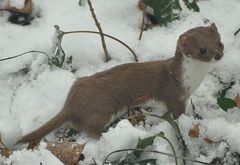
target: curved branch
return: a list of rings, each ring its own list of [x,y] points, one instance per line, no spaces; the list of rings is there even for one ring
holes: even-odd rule
[[[145,4],[142,12],[142,18],[141,29],[139,37],[139,40],[141,40],[143,33],[145,22],[146,10],[146,6]]]
[[[186,157],[179,156],[175,156],[172,154],[159,151],[153,150],[136,149],[121,149],[123,150],[118,150],[114,151],[109,154],[108,154],[103,163],[103,165],[107,163],[107,161],[108,157],[109,157],[113,154],[120,152],[129,151],[135,151],[150,152],[155,153],[171,157],[174,157],[178,159],[181,159],[194,162],[197,163],[207,165],[211,165],[208,163],[204,162],[193,159]]]
[[[50,58],[48,54],[42,51],[32,50],[30,51],[28,51],[17,55],[5,58],[0,59],[0,61],[4,61],[16,58],[24,55],[30,53],[38,53],[46,55],[48,59],[49,64],[50,62]]]
[[[126,47],[128,50],[129,48],[129,51],[133,54],[134,58],[135,61],[138,62],[138,60],[137,56],[133,50],[126,44],[122,41],[110,35],[106,34],[103,33],[103,35],[112,39],[120,43]],[[81,33],[86,33],[101,34],[99,32],[95,31],[68,31],[70,32],[65,32],[62,34],[66,34]]]
[[[170,140],[166,137],[165,136],[164,134],[162,135],[157,136],[160,137],[167,141],[171,148],[175,159],[175,164],[178,165],[178,162],[176,152],[173,146],[173,145]]]

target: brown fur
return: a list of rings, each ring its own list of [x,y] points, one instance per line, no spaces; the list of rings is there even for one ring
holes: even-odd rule
[[[149,98],[161,101],[165,103],[169,111],[173,112],[175,119],[184,112],[186,103],[190,94],[183,86],[181,77],[182,75],[182,62],[185,55],[197,60],[208,62],[213,59],[219,60],[223,54],[223,46],[220,40],[220,36],[215,25],[213,24],[208,27],[199,27],[191,29],[180,36],[178,42],[175,56],[167,60],[139,63],[132,63],[120,65],[108,70],[95,74],[91,76],[78,79],[71,88],[63,109],[59,114],[37,130],[23,137],[18,143],[32,142],[41,138],[66,121],[70,121],[75,129],[86,132],[93,137],[99,137],[112,117],[139,98]],[[198,53],[201,47],[207,48],[208,52],[204,54]]]

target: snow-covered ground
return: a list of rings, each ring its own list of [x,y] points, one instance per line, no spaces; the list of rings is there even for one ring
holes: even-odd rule
[[[67,56],[73,56],[73,67],[78,70],[73,74],[69,71],[58,69],[50,69],[44,56],[35,54],[28,55],[12,60],[0,62],[0,132],[3,141],[8,147],[13,148],[13,144],[23,135],[36,129],[51,118],[61,110],[71,85],[76,78],[92,74],[122,63],[133,62],[132,54],[124,47],[115,41],[107,39],[107,46],[112,59],[109,63],[105,63],[99,36],[90,34],[77,34],[63,37],[63,48]],[[217,65],[213,66],[213,73],[220,76],[225,83],[233,79],[237,83],[228,91],[227,96],[233,99],[240,91],[240,34],[234,38],[234,33],[240,26],[240,0],[205,0],[199,1],[200,13],[195,13],[187,10],[182,12],[182,19],[174,22],[167,27],[156,27],[143,33],[142,41],[138,40],[140,29],[142,12],[137,8],[138,0],[93,0],[93,5],[104,32],[120,39],[129,45],[136,53],[140,61],[147,61],[158,60],[170,57],[174,54],[177,40],[180,34],[191,28],[198,26],[207,26],[203,20],[208,19],[216,24],[220,33],[225,46],[224,57]],[[217,105],[216,94],[222,87],[217,78],[209,74],[199,88],[191,97],[195,106],[195,112],[201,116],[203,120],[194,119],[191,103],[187,108],[186,113],[179,118],[179,124],[185,141],[191,153],[189,156],[209,163],[214,157],[224,157],[224,153],[240,153],[240,108],[234,108],[225,113]],[[50,53],[52,44],[52,37],[54,33],[54,25],[59,25],[63,31],[80,30],[97,30],[88,6],[78,6],[78,0],[43,0],[39,1],[34,0],[35,10],[40,12],[40,17],[35,19],[30,26],[19,26],[7,22],[8,13],[0,12],[0,58],[16,55],[29,50],[39,50]],[[133,126],[126,120],[122,120],[113,128],[103,134],[100,140],[93,140],[82,134],[77,135],[77,142],[82,143],[88,142],[83,152],[85,160],[79,164],[91,164],[93,157],[99,165],[107,154],[115,150],[134,147],[138,139],[156,134],[162,130],[177,148],[177,143],[174,131],[168,123],[162,121],[148,128],[141,126]],[[45,144],[41,143],[40,147],[34,151],[23,149],[16,149],[9,158],[0,157],[0,164],[29,165],[52,165],[63,164],[45,148]],[[151,149],[171,153],[171,149],[164,140],[156,138]],[[175,164],[174,159],[149,153],[145,158],[154,157],[158,159],[158,164]],[[200,122],[200,138],[189,137],[188,133],[191,128]],[[17,72],[26,66],[30,68],[29,74],[22,75]],[[219,143],[209,144],[204,141],[205,136]],[[11,0],[20,8],[24,0]],[[235,160],[228,157],[228,164],[233,164]],[[54,137],[54,132],[48,135],[50,139]],[[1,5],[6,1],[0,0]],[[116,157],[124,156],[121,154]]]

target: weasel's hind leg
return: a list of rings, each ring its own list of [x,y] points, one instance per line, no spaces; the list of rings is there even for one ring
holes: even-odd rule
[[[118,111],[118,107],[117,106],[114,102],[110,101],[106,102],[107,101],[103,102],[97,106],[96,105],[96,101],[95,104],[91,104],[86,107],[80,111],[74,113],[74,115],[71,115],[70,120],[71,124],[72,122],[73,127],[79,131],[83,131],[87,133],[89,135],[95,138],[99,138],[100,137],[102,133],[110,123],[112,120],[116,115]]]

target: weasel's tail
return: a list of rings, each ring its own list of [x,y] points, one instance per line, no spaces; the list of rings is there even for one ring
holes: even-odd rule
[[[46,135],[52,131],[56,128],[62,125],[67,119],[67,114],[65,110],[60,111],[58,114],[45,124],[36,130],[31,133],[26,135],[19,140],[16,144],[23,143],[33,142],[37,140],[39,140]]]

